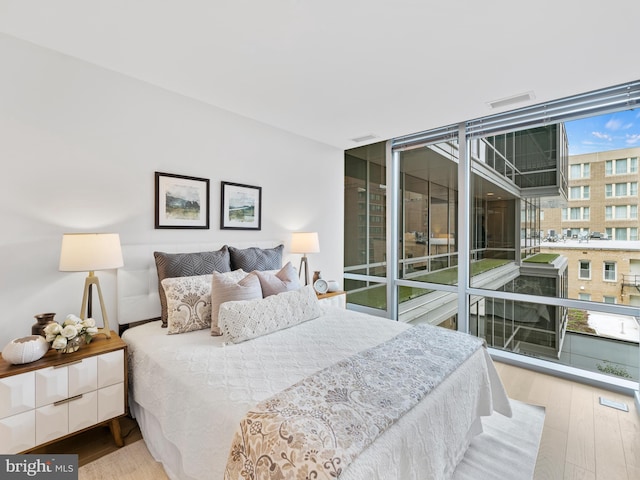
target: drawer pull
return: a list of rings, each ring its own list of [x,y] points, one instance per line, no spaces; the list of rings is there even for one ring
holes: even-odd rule
[[[82,360],[77,360],[75,361],[59,365],[57,365],[53,367],[54,369],[65,368],[69,366],[77,364],[82,363]]]
[[[81,395],[76,395],[76,396],[54,402],[54,406],[57,406],[63,404],[79,399],[83,397],[83,394],[79,394]]]

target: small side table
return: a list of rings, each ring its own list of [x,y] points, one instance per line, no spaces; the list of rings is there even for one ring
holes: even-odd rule
[[[329,292],[322,294],[317,294],[318,300],[326,304],[342,308],[346,308],[346,291],[336,291],[334,292]]]

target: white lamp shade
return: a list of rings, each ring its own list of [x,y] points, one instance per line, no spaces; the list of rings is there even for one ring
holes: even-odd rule
[[[60,271],[89,271],[113,269],[123,266],[123,260],[119,234],[107,233],[79,233],[75,234],[63,234],[59,268]]]
[[[320,251],[319,247],[318,232],[293,232],[292,234],[291,253],[300,253],[304,254],[311,253],[317,253]]]

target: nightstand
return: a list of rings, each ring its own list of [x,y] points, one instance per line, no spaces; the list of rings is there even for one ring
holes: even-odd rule
[[[346,291],[336,291],[334,292],[329,292],[322,294],[317,294],[317,299],[325,304],[342,308],[346,308]]]
[[[123,445],[118,418],[127,414],[127,345],[113,330],[110,339],[99,336],[73,353],[60,353],[51,348],[41,360],[21,365],[13,365],[0,358],[0,452],[8,454],[23,453],[100,425],[109,425],[117,447]]]

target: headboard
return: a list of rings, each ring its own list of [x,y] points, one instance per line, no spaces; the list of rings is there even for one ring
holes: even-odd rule
[[[160,302],[158,292],[158,280],[153,252],[158,251],[173,253],[185,253],[220,250],[225,244],[240,248],[256,247],[261,248],[271,248],[286,242],[277,240],[269,240],[265,241],[222,243],[166,244],[122,245],[124,266],[117,270],[117,300],[118,322],[121,325],[158,318],[160,317]],[[287,261],[283,259],[283,264]]]

